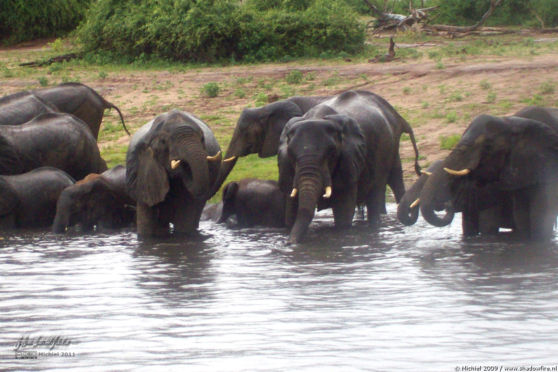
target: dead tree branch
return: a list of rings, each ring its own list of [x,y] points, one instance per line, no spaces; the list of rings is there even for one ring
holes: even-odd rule
[[[485,13],[477,23],[471,26],[460,26],[438,25],[432,25],[428,26],[429,29],[437,31],[443,31],[455,33],[468,33],[476,30],[481,27],[492,14],[496,8],[501,4],[503,0],[491,0],[489,9]]]

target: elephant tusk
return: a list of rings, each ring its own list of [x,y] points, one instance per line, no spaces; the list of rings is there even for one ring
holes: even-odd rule
[[[448,173],[455,176],[464,176],[470,173],[472,171],[469,169],[463,169],[458,171],[447,168],[444,167],[443,169]]]
[[[420,198],[418,198],[410,205],[410,209],[412,209],[419,205],[420,201]]]
[[[216,155],[212,156],[207,156],[207,160],[210,161],[216,161],[221,159],[221,151],[219,151]]]
[[[327,186],[325,190],[325,195],[324,193],[323,198],[328,199],[330,198],[332,194],[332,190],[331,186]]]
[[[432,172],[426,171],[421,171],[421,174],[429,176],[433,175],[432,174]]]
[[[293,188],[291,193],[290,196],[292,198],[296,197],[297,193],[297,189],[295,188]]]
[[[232,156],[232,157],[226,159],[222,162],[230,162],[236,159],[236,156]]]
[[[180,164],[181,160],[171,160],[171,169],[173,169],[173,170],[177,168]]]

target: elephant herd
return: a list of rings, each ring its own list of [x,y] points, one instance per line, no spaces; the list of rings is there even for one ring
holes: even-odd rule
[[[212,218],[221,224],[234,214],[240,226],[262,225],[289,228],[289,243],[301,242],[317,210],[332,208],[335,228],[351,227],[355,209],[366,207],[367,222],[373,227],[379,226],[381,214],[386,213],[386,190],[389,185],[398,204],[397,218],[405,225],[414,225],[420,212],[426,221],[438,227],[450,224],[456,212],[462,212],[463,235],[495,234],[505,227],[525,239],[548,239],[552,237],[558,209],[558,109],[528,107],[509,117],[482,115],[474,119],[448,157],[433,164],[423,172],[418,163],[419,154],[412,128],[385,99],[371,92],[350,90],[330,97],[293,97],[256,108],[247,108],[241,113],[225,156],[209,126],[191,113],[175,110],[159,115],[139,129],[130,139],[125,166],[120,165],[108,170],[96,142],[105,108],[116,108],[124,126],[121,111],[84,84],[68,83],[56,87],[18,93],[0,99],[0,228],[52,226],[53,233],[63,233],[76,224],[86,231],[96,228],[116,228],[135,224],[139,237],[157,237],[172,234],[194,235],[202,218]],[[279,180],[244,179],[224,185],[222,203],[206,206],[207,201],[220,189],[239,158],[254,153],[262,157],[277,156]],[[399,146],[402,133],[408,134],[414,150],[414,167],[419,179],[405,192]]]

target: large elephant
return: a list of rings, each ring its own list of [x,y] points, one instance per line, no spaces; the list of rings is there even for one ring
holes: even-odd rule
[[[0,228],[17,228],[46,227],[51,225],[55,214],[57,200],[62,190],[74,183],[74,179],[66,173],[60,170],[49,167],[42,167],[23,174],[7,176],[0,176]]]
[[[231,216],[236,215],[238,225],[242,227],[258,226],[285,227],[285,198],[276,181],[270,180],[251,179],[247,178],[236,182],[231,182],[226,185],[224,189],[222,198],[223,202],[222,212],[218,222],[223,223]]]
[[[0,125],[15,125],[22,124],[31,120],[36,116],[45,113],[51,113],[58,112],[58,109],[51,104],[36,96],[35,94],[25,91],[0,98]]]
[[[45,113],[22,125],[0,126],[0,174],[20,174],[42,166],[51,166],[63,170],[76,179],[80,179],[91,173],[101,173],[107,169],[105,161],[101,158],[96,141],[87,127],[81,120],[72,115],[59,113]]]
[[[218,179],[212,191],[212,195],[218,191],[235,165],[238,158],[254,153],[258,153],[259,157],[264,158],[276,155],[279,147],[279,139],[282,131],[286,123],[292,118],[304,115],[308,110],[329,97],[315,97],[295,96],[290,98],[272,103],[259,108],[247,108],[243,110],[238,120],[232,137],[227,149],[225,158],[219,174]]]
[[[210,195],[210,191],[216,180],[221,163],[221,153],[220,148],[212,132],[206,124],[192,114],[182,111],[174,110],[159,116],[147,124],[132,136],[126,159],[127,168],[126,180],[128,193],[137,201],[137,231],[140,236],[160,236],[169,234],[169,223],[174,224],[174,232],[191,234],[197,229],[203,208]]]
[[[558,210],[558,134],[553,128],[542,122],[515,116],[501,118],[487,115],[482,115],[474,119],[463,135],[461,140],[444,161],[442,168],[431,175],[424,186],[420,196],[420,209],[423,216],[428,222],[436,226],[446,226],[452,219],[440,218],[434,213],[435,205],[449,201],[453,205],[455,210],[463,210],[463,232],[465,236],[474,235],[480,232],[480,212],[489,208],[496,210],[497,215],[508,219],[502,225],[510,227],[521,236],[532,239],[547,239],[551,237]]]
[[[40,105],[36,98],[45,103],[52,109],[65,113],[72,114],[85,122],[90,129],[95,139],[97,139],[101,122],[104,114],[104,109],[114,108],[119,114],[124,130],[129,134],[128,130],[125,125],[123,117],[118,107],[107,101],[94,90],[84,84],[71,82],[73,83],[64,83],[54,87],[22,92],[7,96],[0,99],[0,124],[11,125],[15,125],[25,123],[40,114],[46,112],[44,107]]]
[[[405,192],[402,176],[402,169],[398,151],[401,132],[409,132],[418,159],[418,154],[412,130],[406,121],[400,117],[389,103],[373,93],[362,91],[348,91],[323,102],[310,110],[302,117],[291,119],[282,132],[278,156],[280,189],[288,196],[286,206],[286,223],[291,229],[289,242],[298,242],[303,236],[314,215],[314,209],[332,208],[336,227],[347,227],[351,225],[354,212],[358,203],[366,203],[368,222],[375,226],[379,221],[380,213],[385,212],[385,197],[386,185],[390,185],[398,202]],[[420,172],[417,159],[415,159],[416,172]]]
[[[126,188],[126,168],[120,164],[100,174],[91,174],[63,190],[56,205],[56,214],[52,228],[54,233],[64,233],[68,227],[80,224],[83,231],[91,231],[94,226],[105,228],[118,228],[127,226],[133,223],[135,219],[135,201],[128,194]]]

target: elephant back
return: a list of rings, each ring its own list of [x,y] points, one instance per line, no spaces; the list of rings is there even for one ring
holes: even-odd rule
[[[25,91],[0,98],[0,125],[17,125],[22,124],[31,120],[36,116],[45,113],[49,113],[58,112],[57,108],[30,92]]]

